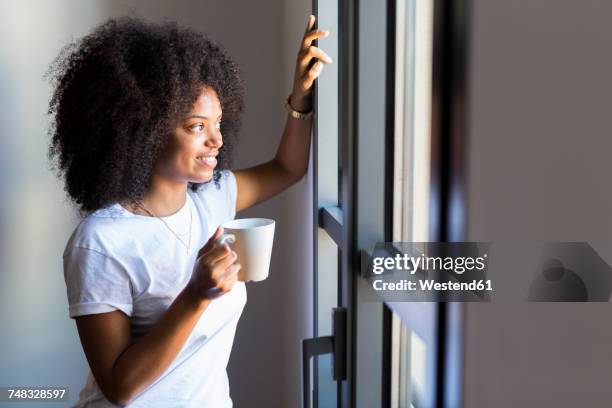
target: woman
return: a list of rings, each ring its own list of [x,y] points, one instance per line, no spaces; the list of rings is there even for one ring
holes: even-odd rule
[[[235,213],[278,194],[302,178],[306,171],[311,127],[311,88],[329,57],[311,43],[329,33],[314,29],[314,17],[310,16],[298,55],[293,89],[285,104],[289,114],[276,156],[267,163],[234,172],[228,169],[231,150],[240,126],[240,116],[243,106],[243,87],[237,67],[222,48],[196,32],[169,23],[156,25],[129,18],[109,21],[63,51],[51,68],[55,88],[48,112],[54,116],[50,153],[64,182],[66,192],[84,217],[66,244],[64,266],[70,317],[74,318],[91,373],[76,406],[101,407],[128,405],[132,407],[232,407],[226,370],[237,322],[247,299],[244,283],[236,281],[240,260],[228,246],[214,244],[221,232],[220,224],[233,218]]]

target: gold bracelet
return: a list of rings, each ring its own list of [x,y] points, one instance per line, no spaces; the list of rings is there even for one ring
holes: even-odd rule
[[[284,105],[286,110],[289,115],[296,119],[303,120],[304,120],[308,118],[312,115],[312,108],[310,111],[306,112],[300,112],[293,109],[290,104],[290,100],[291,94],[289,94],[286,99],[285,101],[285,105]]]

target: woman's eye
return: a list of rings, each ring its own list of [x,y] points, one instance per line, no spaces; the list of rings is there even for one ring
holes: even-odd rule
[[[205,129],[205,125],[201,123],[198,123],[187,128],[192,132],[194,132],[199,133],[204,131]],[[218,122],[214,125],[216,130],[221,128],[221,122]]]

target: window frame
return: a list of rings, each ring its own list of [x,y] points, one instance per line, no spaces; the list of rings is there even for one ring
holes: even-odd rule
[[[388,241],[392,238],[393,190],[393,123],[395,88],[395,0],[338,0],[338,14],[340,30],[338,68],[340,163],[338,207],[321,209],[317,195],[318,166],[317,159],[318,144],[316,120],[314,126],[313,150],[315,221],[315,266],[317,261],[317,236],[320,228],[328,232],[340,250],[340,268],[338,278],[338,306],[347,307],[347,381],[338,381],[338,407],[355,407],[389,406],[391,386],[391,311],[395,312],[426,342],[433,386],[430,394],[424,397],[424,403],[454,406],[461,403],[461,365],[463,329],[463,310],[459,303],[369,303],[360,301],[370,288],[360,274],[362,251],[380,241]],[[465,236],[465,163],[466,37],[469,0],[432,0],[434,4],[431,136],[431,168],[429,214],[429,241],[461,241]],[[368,172],[360,171],[359,163],[368,163]],[[317,0],[313,0],[313,12],[317,15]],[[315,317],[318,312],[315,290]],[[314,275],[316,289],[317,269]]]

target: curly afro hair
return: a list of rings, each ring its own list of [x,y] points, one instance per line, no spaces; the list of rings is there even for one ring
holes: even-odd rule
[[[177,27],[176,23],[155,24],[128,17],[107,21],[84,38],[66,46],[51,65],[46,75],[51,78],[54,89],[47,113],[51,116],[49,158],[65,184],[64,189],[83,215],[116,202],[139,202],[149,187],[154,166],[179,122],[192,108],[203,86],[210,86],[218,94],[224,117],[221,127],[224,143],[218,155],[218,169],[214,171],[213,181],[218,185],[221,169],[229,168],[232,149],[236,142],[243,108],[244,88],[237,65],[220,46],[192,29]],[[190,183],[189,188],[196,192],[202,183]]]

